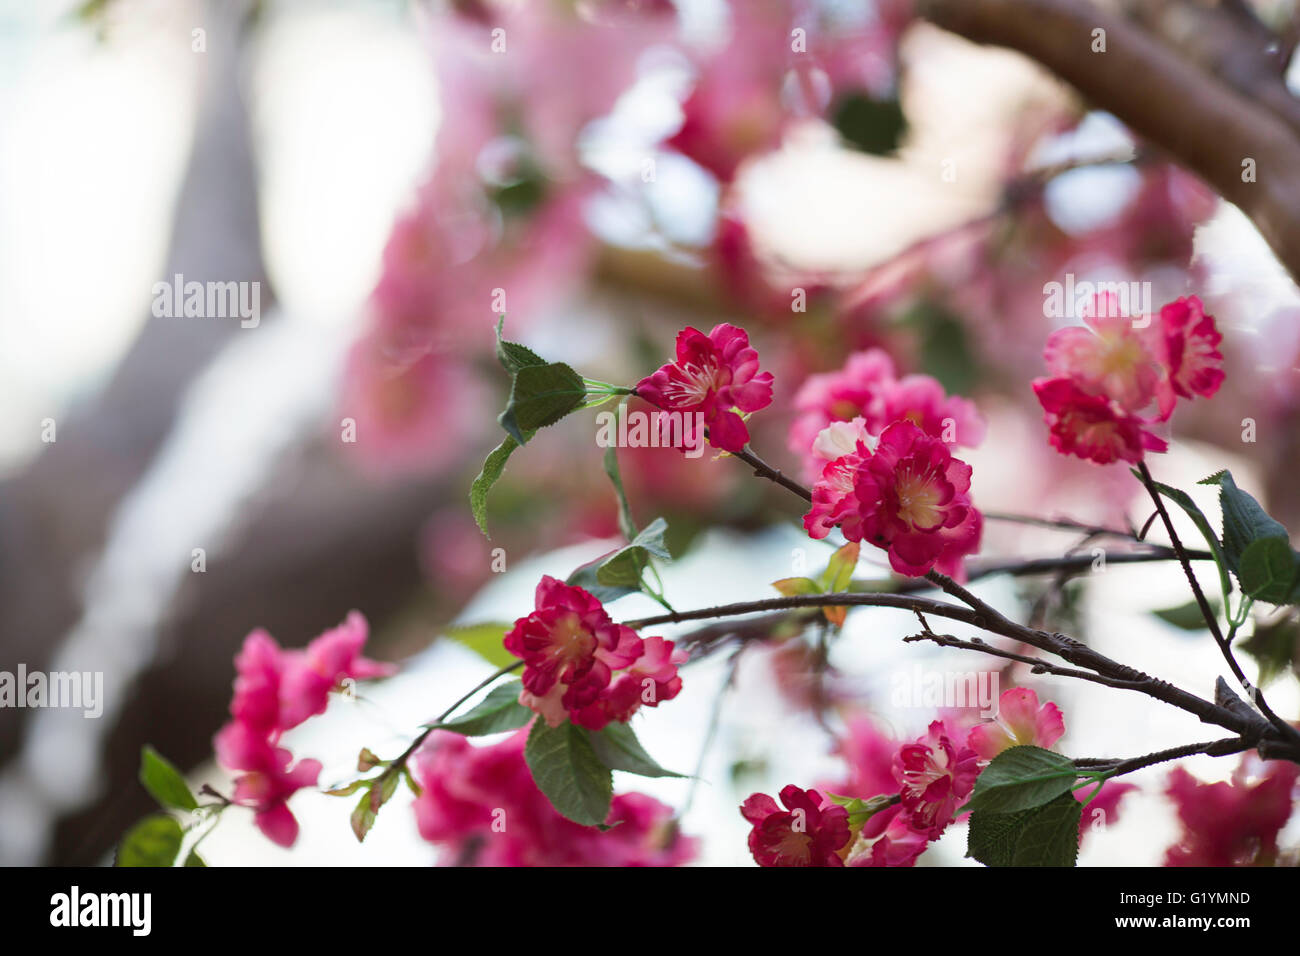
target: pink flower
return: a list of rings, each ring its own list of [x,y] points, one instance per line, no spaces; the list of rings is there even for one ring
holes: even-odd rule
[[[338,627],[325,631],[302,649],[283,650],[266,631],[258,629],[250,633],[235,660],[237,675],[230,711],[233,718],[271,737],[298,725],[310,717],[325,712],[330,692],[343,688],[345,680],[362,680],[391,675],[395,667],[362,657],[360,651],[367,638],[368,626],[363,616],[354,610]]]
[[[1028,745],[1050,749],[1064,733],[1063,717],[1055,703],[1045,703],[1040,707],[1036,692],[1026,688],[1013,688],[1001,693],[996,720],[980,724],[971,729],[967,738],[967,746],[976,752],[982,761],[990,761],[1005,750],[1015,746]]]
[[[1138,789],[1137,785],[1124,781],[1110,780],[1103,784],[1099,793],[1087,805],[1080,818],[1079,833],[1081,844],[1087,833],[1094,829],[1116,823],[1119,819],[1119,803],[1127,793]],[[1076,798],[1082,803],[1088,801],[1093,791],[1087,787],[1075,791]]]
[[[1145,430],[1143,420],[1123,410],[1104,396],[1086,394],[1069,378],[1035,379],[1033,388],[1044,411],[1052,445],[1063,454],[1070,454],[1101,464],[1109,464],[1122,459],[1136,464],[1143,460],[1145,450],[1167,451],[1168,443]]]
[[[1169,420],[1179,397],[1212,396],[1223,382],[1222,356],[1217,347],[1222,337],[1195,295],[1162,306],[1157,320],[1142,328],[1120,314],[1114,296],[1097,296],[1086,328],[1074,327],[1056,331],[1048,340],[1044,355],[1054,377],[1035,380],[1033,387],[1044,410],[1054,448],[1103,465],[1122,460],[1139,463],[1147,450],[1165,452],[1168,443],[1146,430],[1148,423]],[[1154,401],[1158,411],[1145,418],[1141,413]]]
[[[846,857],[845,865],[856,867],[912,867],[928,845],[930,838],[926,833],[913,827],[907,814],[900,805],[895,805],[872,815],[866,822]]]
[[[857,452],[827,465],[821,480],[814,486],[812,507],[803,521],[811,537],[822,538],[837,523],[848,540],[865,540],[887,551],[892,568],[900,574],[920,577],[936,567],[947,573],[962,574],[962,558],[977,550],[983,521],[969,499],[970,466],[952,456],[943,442],[924,433],[911,421],[900,421],[885,429],[873,454],[861,442]]]
[[[831,792],[864,799],[896,791],[897,785],[893,775],[893,758],[899,747],[898,742],[878,728],[874,722],[864,717],[854,717],[847,720],[847,734],[839,740],[836,751],[848,764],[849,776],[841,785],[827,787]]]
[[[1167,368],[1169,387],[1179,396],[1190,399],[1194,393],[1209,398],[1216,393],[1225,378],[1222,368],[1223,356],[1217,348],[1223,337],[1217,330],[1214,318],[1205,313],[1200,299],[1194,295],[1176,300],[1161,307],[1159,318],[1162,332],[1162,358]]]
[[[1072,379],[1080,389],[1090,394],[1106,396],[1130,414],[1141,412],[1155,397],[1162,373],[1154,348],[1156,343],[1148,328],[1138,328],[1133,319],[1121,314],[1116,296],[1099,294],[1094,301],[1091,315],[1084,317],[1086,327],[1074,326],[1057,330],[1048,338],[1044,353],[1051,375]]]
[[[612,721],[625,722],[643,703],[650,707],[676,696],[682,686],[675,667],[685,658],[675,653],[673,643],[657,637],[642,638],[632,629],[613,622],[599,600],[583,589],[545,575],[536,589],[534,612],[518,619],[504,640],[505,649],[525,661],[520,702],[543,716],[551,727],[568,720],[597,731]]]
[[[971,791],[979,771],[977,754],[967,747],[957,747],[945,730],[942,721],[933,721],[925,735],[900,749],[894,760],[894,774],[901,787],[901,802],[911,826],[931,839],[937,839],[954,817],[956,811]]]
[[[881,395],[881,423],[886,424],[901,420],[911,421],[929,436],[940,439],[948,444],[969,447],[978,446],[984,437],[986,424],[970,400],[957,396],[948,396],[939,381],[923,373],[908,375],[884,389]]]
[[[926,375],[909,375],[900,380],[896,378],[894,365],[886,351],[875,348],[851,354],[841,370],[809,376],[796,394],[794,402],[799,414],[791,427],[788,443],[790,450],[803,458],[805,476],[813,481],[823,468],[819,454],[811,451],[815,440],[832,423],[862,418],[868,435],[878,436],[884,428],[896,421],[909,419],[927,434],[953,444],[974,448],[983,440],[986,425],[972,403],[964,398],[947,396],[939,382]]]
[[[282,727],[280,715],[280,680],[284,665],[283,653],[269,633],[260,628],[250,632],[235,659],[236,675],[230,713],[234,720],[269,736],[279,732]]]
[[[636,393],[664,411],[700,415],[712,446],[731,452],[740,452],[749,440],[747,428],[737,411],[747,413],[760,410],[771,403],[773,378],[770,372],[759,372],[758,354],[749,344],[748,336],[743,330],[729,324],[719,324],[707,336],[691,326],[679,332],[676,342],[676,362],[664,366],[638,383]]]
[[[1265,773],[1248,783],[1246,769],[1250,761],[1244,760],[1231,782],[1202,784],[1179,766],[1170,771],[1166,792],[1176,804],[1183,831],[1178,842],[1166,851],[1165,866],[1217,866],[1272,865],[1276,859],[1278,834],[1291,815],[1295,786],[1300,767],[1285,761],[1269,762]]]
[[[420,836],[447,849],[446,863],[491,866],[677,866],[689,861],[697,851],[697,841],[679,833],[670,807],[637,792],[615,795],[607,821],[609,830],[581,826],[561,816],[538,789],[523,757],[528,732],[525,728],[493,746],[475,746],[461,735],[435,731],[415,755],[412,770],[422,791],[413,804]]]
[[[288,799],[300,788],[315,786],[321,769],[320,761],[306,758],[293,765],[290,751],[276,746],[254,728],[237,720],[226,725],[216,736],[214,743],[217,760],[228,769],[247,771],[236,778],[232,799],[234,803],[254,809],[256,826],[273,842],[287,848],[295,842],[298,832],[298,823],[287,805]]]
[[[824,801],[819,792],[788,785],[779,794],[784,810],[769,795],[754,793],[740,807],[742,815],[753,825],[748,842],[753,857],[760,866],[844,866],[843,861],[837,852],[848,844],[851,836],[847,809]]]
[[[291,846],[297,836],[298,826],[286,802],[298,789],[315,785],[322,764],[307,758],[293,765],[290,751],[277,745],[282,733],[326,709],[329,694],[348,680],[388,676],[395,668],[360,656],[368,631],[365,619],[354,610],[340,626],[323,633],[302,650],[282,650],[264,629],[251,631],[235,660],[236,676],[230,710],[233,719],[216,734],[214,746],[218,762],[231,771],[246,771],[235,779],[234,803],[254,808],[256,824],[268,838],[282,846]]]
[[[781,5],[751,3],[731,4],[732,30],[726,47],[709,57],[701,66],[692,91],[682,105],[683,124],[666,144],[687,156],[725,183],[732,180],[742,162],[751,155],[777,148],[789,117],[780,99],[785,63],[777,58],[788,45],[788,28]]]

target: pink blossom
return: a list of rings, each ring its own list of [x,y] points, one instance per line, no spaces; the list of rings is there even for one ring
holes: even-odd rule
[[[364,658],[360,652],[368,637],[368,624],[360,612],[352,611],[338,627],[326,631],[310,642],[305,649],[284,652],[285,663],[280,684],[281,714],[281,727],[287,729],[325,711],[330,692],[344,689],[346,681],[365,680],[388,676],[395,672],[395,666]]]
[[[856,867],[912,867],[928,845],[931,839],[926,832],[916,829],[901,805],[895,805],[873,814],[865,823],[845,859],[845,865]]]
[[[753,825],[748,842],[753,857],[760,866],[844,866],[838,852],[848,844],[851,837],[847,810],[826,800],[815,790],[804,790],[789,784],[779,794],[784,810],[769,795],[756,793],[747,798],[740,808],[742,815]]]
[[[662,410],[701,415],[712,446],[731,452],[740,452],[749,440],[748,430],[738,411],[748,413],[760,410],[771,403],[773,378],[770,372],[759,372],[759,354],[750,346],[746,331],[728,324],[719,324],[707,336],[691,326],[679,332],[676,342],[676,362],[664,366],[638,383],[636,393]]]
[[[342,688],[344,680],[362,680],[391,675],[394,667],[361,656],[360,651],[367,638],[368,626],[363,616],[354,610],[338,627],[325,631],[302,649],[283,650],[266,631],[258,629],[250,633],[235,660],[237,674],[230,712],[234,719],[269,737],[273,737],[326,710],[329,692]]]
[[[1163,305],[1159,315],[1163,360],[1168,371],[1169,386],[1176,395],[1190,399],[1194,394],[1209,398],[1217,392],[1225,377],[1222,369],[1223,357],[1218,348],[1223,336],[1217,330],[1213,316],[1206,314],[1200,299],[1194,295]]]
[[[342,445],[364,471],[372,474],[399,473],[434,473],[454,462],[458,445],[472,433],[472,422],[464,410],[474,406],[483,389],[450,353],[430,346],[404,348],[391,341],[383,331],[376,330],[354,343],[346,363],[339,413],[355,423],[355,440]]]
[[[226,725],[214,738],[214,747],[218,762],[228,769],[245,772],[236,777],[232,799],[238,805],[251,807],[255,812],[255,823],[266,837],[282,847],[289,847],[295,842],[298,832],[298,823],[287,805],[288,799],[300,788],[315,786],[322,767],[318,760],[304,759],[293,765],[290,750],[277,746],[254,728],[237,720]]]
[[[1027,745],[1050,749],[1064,733],[1064,722],[1060,709],[1053,703],[1045,703],[1040,708],[1037,693],[1028,688],[1012,688],[1000,694],[997,717],[992,721],[980,724],[971,729],[967,738],[967,745],[977,753],[981,760],[990,761],[1003,751],[1016,746]]]
[[[914,743],[903,746],[894,759],[894,774],[901,787],[901,802],[911,826],[931,839],[937,839],[954,817],[956,811],[970,793],[979,771],[977,754],[967,747],[955,745],[940,720],[930,723],[927,733]]]
[[[1069,378],[1082,390],[1093,395],[1105,395],[1129,413],[1140,413],[1155,397],[1162,373],[1154,348],[1156,343],[1148,328],[1142,328],[1133,318],[1120,314],[1117,297],[1111,295],[1098,295],[1094,301],[1090,315],[1084,317],[1085,327],[1075,326],[1059,329],[1048,338],[1045,350],[1047,365],[1053,376]]]
[[[982,441],[987,425],[968,399],[946,395],[941,383],[929,376],[916,374],[897,379],[892,359],[880,348],[850,354],[842,370],[809,376],[796,394],[794,404],[799,413],[790,430],[788,446],[803,459],[805,476],[812,481],[822,469],[821,456],[811,450],[817,437],[832,423],[862,418],[868,435],[877,436],[894,421],[909,420],[928,435],[956,445],[975,447]]]
[[[461,735],[435,731],[415,755],[412,771],[422,791],[413,804],[420,836],[447,849],[444,863],[490,866],[675,866],[688,862],[697,853],[697,841],[679,833],[670,807],[639,793],[615,794],[607,820],[610,830],[581,826],[561,816],[538,789],[523,757],[528,730],[521,730],[495,745],[475,746]]]
[[[1146,450],[1161,452],[1167,450],[1167,442],[1147,431],[1143,420],[1125,411],[1104,396],[1086,394],[1069,378],[1040,379],[1035,380],[1032,386],[1044,410],[1045,420],[1049,427],[1051,444],[1062,454],[1072,454],[1099,464],[1109,464],[1122,459],[1137,464],[1142,461]]]
[[[1250,761],[1245,759],[1231,782],[1200,783],[1180,766],[1170,771],[1166,793],[1176,804],[1183,831],[1177,843],[1166,851],[1165,866],[1218,866],[1271,865],[1276,861],[1278,834],[1291,815],[1296,781],[1300,768],[1287,761],[1269,762],[1265,771],[1248,780],[1247,771]]]
[[[1075,327],[1058,330],[1048,340],[1044,355],[1054,377],[1035,380],[1033,387],[1044,410],[1052,444],[1058,451],[1106,465],[1121,459],[1138,464],[1147,450],[1164,452],[1168,443],[1146,430],[1150,422],[1169,420],[1179,397],[1212,396],[1223,382],[1222,355],[1217,349],[1222,337],[1195,295],[1163,305],[1158,316],[1144,327],[1119,313],[1114,296],[1097,296],[1092,315],[1085,318],[1087,328]],[[1154,402],[1158,410],[1143,418],[1144,410]]]
[[[282,733],[326,709],[329,692],[340,688],[344,681],[388,676],[394,667],[360,656],[369,629],[363,616],[354,610],[338,627],[326,631],[300,650],[283,650],[262,628],[250,632],[235,659],[236,676],[230,710],[233,719],[216,734],[214,746],[218,762],[231,771],[245,771],[235,779],[234,803],[255,808],[257,825],[269,839],[285,847],[293,844],[299,828],[286,802],[298,789],[315,785],[321,766],[317,760],[305,759],[293,765],[290,751],[277,745]]]
[[[1138,790],[1137,785],[1124,781],[1111,780],[1104,783],[1096,797],[1090,799],[1093,790],[1087,787],[1075,791],[1075,795],[1079,802],[1087,804],[1080,817],[1079,832],[1081,845],[1085,836],[1094,829],[1117,823],[1120,817],[1119,805],[1123,797],[1129,792]]]
[[[777,148],[790,118],[781,101],[781,86],[789,52],[787,15],[784,4],[750,0],[731,4],[731,33],[726,46],[703,61],[690,94],[682,105],[683,121],[679,129],[666,144],[687,156],[725,183],[733,180],[742,162],[751,156]]]
[[[977,550],[983,521],[969,499],[970,467],[952,456],[944,442],[927,435],[910,421],[900,421],[884,429],[874,453],[868,454],[864,444],[857,452],[826,465],[821,481],[814,486],[812,506],[803,522],[811,537],[822,538],[837,523],[848,540],[865,540],[887,551],[892,568],[900,574],[920,577],[936,567],[947,573],[962,574],[962,559]]]
[[[520,702],[543,716],[551,727],[568,720],[597,731],[613,721],[626,722],[641,705],[654,706],[677,695],[682,685],[675,668],[685,658],[674,650],[673,643],[658,637],[642,638],[632,629],[613,622],[599,600],[583,589],[545,575],[536,589],[534,612],[518,619],[503,640],[506,650],[525,661]]]
[[[869,718],[858,716],[847,720],[846,734],[839,739],[836,750],[848,766],[849,776],[841,785],[827,787],[831,792],[864,799],[897,791],[897,784],[893,775],[893,758],[899,747],[898,742],[884,732]]]

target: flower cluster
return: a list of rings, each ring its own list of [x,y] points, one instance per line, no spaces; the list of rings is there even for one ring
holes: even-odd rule
[[[676,666],[685,659],[672,642],[655,636],[643,638],[630,628],[613,622],[599,600],[583,589],[545,575],[535,591],[535,611],[518,619],[503,641],[506,650],[525,661],[520,703],[536,711],[553,727],[570,718],[574,724],[598,731],[611,722],[626,722],[641,705],[655,706],[678,695],[682,685]]]
[[[360,656],[368,634],[367,621],[357,612],[352,612],[340,626],[326,631],[302,649],[283,650],[264,629],[250,632],[235,660],[237,674],[230,709],[232,719],[215,736],[214,747],[219,764],[237,773],[232,801],[254,809],[256,826],[272,841],[288,848],[297,838],[298,825],[286,802],[298,790],[316,784],[322,765],[314,759],[302,759],[295,764],[289,750],[278,745],[282,733],[325,711],[330,692],[344,687],[346,682],[390,675],[395,668]]]
[[[969,497],[971,468],[951,454],[947,445],[908,420],[893,422],[873,441],[861,416],[846,424],[832,424],[814,443],[822,456],[840,455],[825,464],[821,478],[814,484],[811,508],[804,518],[804,527],[813,538],[823,538],[837,525],[848,541],[867,541],[887,551],[892,569],[901,574],[920,577],[934,568],[962,578],[964,557],[978,550],[983,519]]]
[[[422,790],[414,805],[418,828],[422,838],[447,847],[446,862],[461,865],[504,866],[675,866],[691,861],[697,850],[697,840],[679,834],[670,807],[640,793],[617,794],[613,799],[606,830],[578,825],[560,815],[536,786],[523,756],[528,731],[522,730],[497,744],[477,748],[461,735],[439,731],[431,735],[414,757],[413,773]]]
[[[740,452],[749,440],[748,430],[740,414],[757,411],[771,404],[773,377],[770,372],[760,372],[757,352],[750,346],[746,331],[729,324],[719,324],[707,335],[692,327],[683,328],[676,338],[676,362],[665,365],[636,385],[636,393],[663,411],[694,417],[708,432],[708,441],[714,447],[733,453]],[[700,447],[692,429],[682,447]],[[660,428],[666,427],[664,416],[659,417]],[[690,429],[694,422],[685,421],[684,425]]]
[[[793,399],[798,415],[791,427],[788,442],[790,450],[801,458],[806,480],[819,478],[825,464],[824,457],[814,449],[814,442],[826,428],[836,422],[850,422],[860,417],[868,435],[877,436],[889,425],[900,420],[910,421],[928,435],[949,444],[975,448],[984,438],[986,424],[971,401],[957,396],[948,396],[939,381],[924,374],[911,374],[898,378],[892,358],[885,351],[875,348],[851,354],[841,370],[808,376]]]
[[[895,741],[866,719],[852,719],[838,750],[849,766],[849,776],[842,784],[819,791],[787,786],[779,793],[784,811],[768,795],[754,794],[741,805],[741,813],[753,826],[748,842],[754,858],[761,866],[912,866],[929,844],[943,834],[971,793],[981,768],[1009,746],[1031,745],[1049,749],[1065,732],[1060,710],[1053,702],[1040,705],[1035,692],[1017,687],[1000,695],[998,719],[969,727],[952,718],[933,721],[923,736],[911,742]],[[1118,817],[1118,801],[1134,786],[1110,782],[1093,799],[1080,825],[1080,839],[1098,818],[1112,822]],[[894,795],[895,801],[855,823],[846,804],[848,798],[863,800]],[[833,799],[824,794],[832,792],[844,795]]]
[[[1157,316],[1136,320],[1122,315],[1114,295],[1098,295],[1083,327],[1075,326],[1055,331],[1048,339],[1044,353],[1051,376],[1035,380],[1032,386],[1044,411],[1052,445],[1063,454],[1071,454],[1104,465],[1120,460],[1140,463],[1146,451],[1166,451],[1168,442],[1149,431],[1149,426],[1169,420],[1179,398],[1215,395],[1223,380],[1222,355],[1218,349],[1222,337],[1197,296],[1181,298],[1162,307]]]

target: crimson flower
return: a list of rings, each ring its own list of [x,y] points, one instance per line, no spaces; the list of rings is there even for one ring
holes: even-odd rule
[[[299,832],[298,823],[287,805],[288,799],[299,789],[316,785],[322,766],[316,759],[303,759],[293,765],[290,750],[279,747],[247,724],[234,720],[220,730],[213,741],[217,760],[226,768],[245,772],[236,778],[232,798],[234,803],[252,808],[255,812],[255,823],[266,837],[282,847],[291,847]]]
[[[751,852],[759,866],[844,866],[843,860],[837,853],[849,843],[851,836],[847,810],[843,807],[825,802],[817,790],[804,790],[789,784],[779,794],[784,810],[767,794],[754,793],[740,807],[742,815],[753,825],[748,841]]]
[[[1161,356],[1168,371],[1169,387],[1179,396],[1190,399],[1195,394],[1211,398],[1217,391],[1225,377],[1222,367],[1223,356],[1217,348],[1223,337],[1217,330],[1213,317],[1205,313],[1199,296],[1191,296],[1178,299],[1161,307],[1159,319],[1163,334]]]
[[[759,372],[759,354],[750,346],[746,331],[729,324],[719,324],[707,335],[690,326],[679,332],[676,341],[676,361],[663,367],[637,384],[636,393],[664,411],[697,416],[708,431],[711,446],[730,452],[740,452],[749,440],[749,433],[740,414],[758,411],[771,403],[773,378],[770,372]]]
[[[524,757],[528,729],[522,729],[498,743],[477,747],[461,735],[441,731],[431,734],[414,757],[412,771],[421,789],[413,804],[420,836],[445,848],[443,863],[461,865],[500,866],[675,866],[688,862],[697,853],[698,841],[679,832],[671,807],[641,793],[624,793],[613,796],[606,830],[580,825],[562,817],[536,785]]]
[[[1146,450],[1167,451],[1168,443],[1146,430],[1144,421],[1119,407],[1103,395],[1089,395],[1069,378],[1036,379],[1032,386],[1043,408],[1050,433],[1050,443],[1063,454],[1072,454],[1099,464],[1109,464],[1122,459],[1135,464],[1142,461]]]
[[[544,575],[535,592],[535,611],[518,619],[504,640],[505,649],[525,661],[520,702],[540,714],[553,727],[567,720],[596,731],[613,721],[624,722],[643,704],[652,706],[676,696],[682,686],[676,670],[683,657],[674,651],[673,643],[657,637],[641,638],[633,629],[613,622],[599,600],[585,590]]]
[[[860,440],[858,450],[826,465],[822,479],[814,487],[812,506],[803,521],[811,537],[823,538],[835,524],[850,541],[865,540],[887,551],[892,569],[903,575],[922,576],[934,568],[961,577],[963,557],[978,550],[983,520],[969,498],[971,468],[952,456],[945,442],[926,434],[911,421],[898,421],[884,430],[873,453]]]
[[[1048,339],[1044,353],[1052,377],[1037,379],[1032,385],[1042,407],[1054,448],[1103,465],[1122,460],[1137,464],[1143,460],[1146,451],[1166,451],[1167,442],[1146,430],[1151,423],[1168,421],[1180,397],[1212,396],[1223,382],[1222,356],[1217,347],[1223,338],[1197,296],[1184,297],[1162,306],[1158,315],[1140,321],[1121,315],[1114,296],[1098,296],[1084,325],[1057,330]]]
[[[957,809],[972,790],[979,771],[977,753],[965,746],[958,747],[949,736],[940,720],[930,723],[927,733],[915,742],[901,747],[894,760],[894,774],[901,787],[901,803],[913,828],[925,834],[929,840],[937,839],[952,820]]]
[[[1268,763],[1268,772],[1248,781],[1246,769],[1252,762],[1247,758],[1234,775],[1231,782],[1201,783],[1179,766],[1170,771],[1166,793],[1175,801],[1183,828],[1178,843],[1166,850],[1166,866],[1215,866],[1270,865],[1275,862],[1278,834],[1291,815],[1294,791],[1300,767],[1283,761]]]

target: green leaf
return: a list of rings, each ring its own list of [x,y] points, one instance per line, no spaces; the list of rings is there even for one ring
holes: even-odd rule
[[[438,724],[430,725],[432,729],[448,730],[468,736],[481,736],[516,729],[525,725],[534,716],[534,712],[518,703],[521,685],[520,681],[512,681],[493,688],[478,706],[461,716]]]
[[[502,332],[505,316],[500,314],[496,328],[496,351],[497,357],[504,369],[513,377],[520,369],[531,366],[538,366],[547,364],[546,360],[542,358],[530,349],[518,343],[502,340]]]
[[[1253,634],[1238,646],[1253,657],[1259,666],[1259,685],[1266,686],[1289,667],[1294,668],[1300,659],[1300,616],[1293,612],[1278,620],[1270,622],[1257,622]]]
[[[1072,793],[1067,792],[1038,807],[1007,813],[976,811],[970,817],[967,856],[991,867],[1016,866],[1074,866],[1077,859],[1078,845],[1078,830],[1082,807]]]
[[[860,542],[849,542],[834,552],[821,579],[822,590],[827,593],[836,593],[848,589],[860,555]]]
[[[1066,867],[1074,866],[1077,859],[1082,806],[1072,793],[1064,793],[1049,803],[1032,811],[1021,827],[1012,859],[1012,866],[1043,866]]]
[[[989,867],[1003,867],[1012,865],[1017,840],[1024,823],[1034,812],[1036,808],[1009,813],[1000,813],[977,811],[969,816],[967,856]]]
[[[681,778],[685,775],[664,769],[643,749],[634,732],[626,723],[612,723],[603,730],[589,734],[592,747],[598,759],[611,770],[619,770],[647,777],[668,777]]]
[[[510,456],[520,445],[515,438],[508,436],[487,457],[481,470],[472,483],[470,493],[470,505],[475,520],[483,534],[489,538],[486,519],[487,494],[503,473],[506,462]]]
[[[146,789],[163,808],[176,809],[188,812],[194,810],[198,805],[185,780],[178,770],[152,747],[147,745],[142,750],[139,780]]]
[[[612,797],[612,777],[610,771],[597,756],[587,731],[567,721],[555,728],[550,728],[544,720],[537,720],[526,742],[525,758],[537,785],[558,812],[574,822],[588,826],[602,826],[609,814]]]
[[[641,585],[641,581],[650,553],[665,559],[672,559],[664,541],[667,525],[663,517],[657,517],[627,545],[619,549],[599,563],[596,569],[596,581],[602,585],[638,589]]]
[[[807,577],[789,577],[772,582],[772,586],[783,596],[791,597],[818,594],[823,593],[823,589],[818,583]]]
[[[181,825],[174,817],[166,814],[157,814],[147,817],[128,830],[119,845],[115,865],[119,867],[170,867],[174,864],[182,844],[183,832]]]
[[[371,796],[373,781],[363,794],[351,815],[350,822],[352,830],[359,842],[363,842],[366,836],[375,823],[377,813],[372,805]]]
[[[1197,602],[1193,600],[1179,606],[1162,609],[1152,612],[1155,616],[1180,629],[1192,631],[1205,630],[1208,626]],[[1213,612],[1217,614],[1219,610],[1220,602],[1216,600],[1207,598]]]
[[[604,452],[603,463],[604,469],[614,487],[618,503],[618,515],[620,531],[630,542],[637,536],[637,527],[633,518],[621,476],[618,461],[616,447],[611,444]]]
[[[370,788],[369,793],[370,808],[377,814],[383,805],[387,803],[395,793],[400,780],[400,773],[385,773],[376,779]]]
[[[1252,598],[1274,604],[1283,604],[1289,601],[1296,581],[1297,573],[1297,555],[1290,546],[1289,539],[1283,536],[1258,538],[1250,542],[1242,552],[1239,563],[1238,577],[1243,591]]]
[[[328,795],[341,796],[350,796],[362,787],[370,783],[370,779],[358,779],[335,788],[327,789],[322,792]]]
[[[206,868],[207,864],[197,853],[191,850],[186,859],[183,867],[201,867]]]
[[[877,100],[863,93],[854,93],[841,99],[833,109],[832,123],[849,146],[873,155],[890,155],[896,150],[907,125],[901,106],[897,99]]]
[[[503,667],[518,660],[515,656],[505,649],[503,643],[504,635],[512,629],[513,624],[505,622],[482,622],[480,623],[448,626],[445,630],[445,635],[478,654],[483,659],[497,668]]]
[[[1237,488],[1230,472],[1225,470],[1202,481],[1207,484],[1218,484],[1220,488],[1220,502],[1223,518],[1223,551],[1230,569],[1237,572],[1245,550],[1252,541],[1262,538],[1288,538],[1287,528],[1269,516],[1252,496]]]
[[[1078,775],[1072,761],[1063,755],[1034,746],[1016,746],[1000,753],[978,777],[968,805],[969,810],[982,810],[995,813],[1007,813],[1039,806],[1070,790]]]
[[[1219,572],[1221,587],[1225,599],[1232,591],[1232,586],[1227,574],[1229,563],[1218,537],[1204,514],[1187,493],[1168,485],[1155,481],[1151,482],[1158,492],[1180,506],[1191,519],[1204,538],[1212,553]],[[1141,474],[1135,469],[1130,470],[1141,481]]]
[[[542,365],[525,365],[516,371],[506,409],[498,417],[498,421],[508,434],[520,445],[526,444],[536,429],[554,424],[583,403],[586,395],[586,386],[581,377],[566,363],[558,362]]]
[[[566,584],[583,588],[603,603],[608,604],[616,599],[640,591],[640,581],[639,576],[634,586],[612,585],[602,584],[597,577],[599,568],[608,557],[617,552],[613,552],[580,566],[566,578]]]

